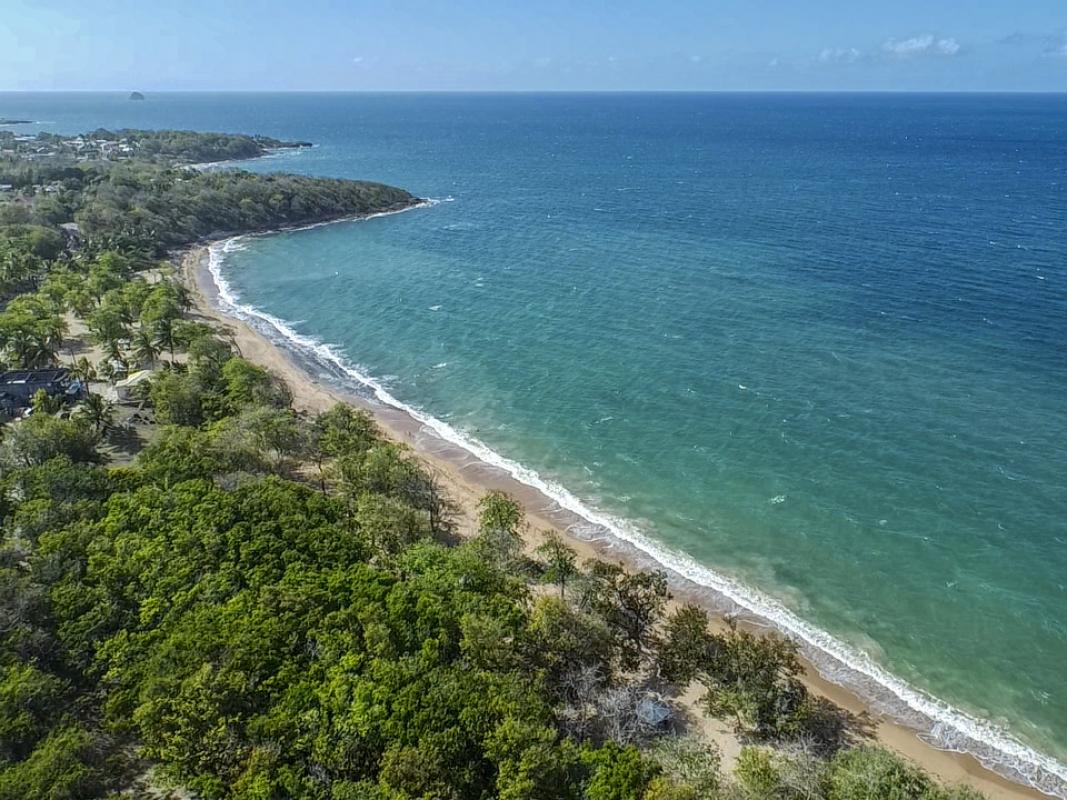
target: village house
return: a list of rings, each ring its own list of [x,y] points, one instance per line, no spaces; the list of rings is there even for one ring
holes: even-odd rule
[[[14,370],[0,374],[0,411],[12,416],[31,406],[33,398],[37,392],[43,390],[51,397],[63,397],[72,401],[84,397],[85,389],[81,381],[72,379],[68,370],[64,368],[52,368],[48,369]]]

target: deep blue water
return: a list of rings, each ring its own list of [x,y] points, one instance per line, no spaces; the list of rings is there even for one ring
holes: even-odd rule
[[[444,201],[432,208],[377,220],[247,240],[222,265],[236,295],[336,348],[398,398],[533,470],[658,543],[759,591],[918,689],[1003,728],[1036,749],[1067,760],[1067,295],[1067,96],[747,95],[160,95],[135,104],[118,95],[0,95],[0,116],[28,116],[59,132],[123,126],[240,131],[313,140],[314,150],[248,164],[249,168],[375,179]]]

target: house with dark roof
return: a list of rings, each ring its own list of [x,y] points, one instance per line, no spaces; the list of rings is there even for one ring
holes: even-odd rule
[[[59,396],[72,400],[80,399],[84,394],[84,387],[80,381],[71,379],[69,370],[62,368],[14,370],[0,374],[0,411],[13,415],[31,406],[33,397],[39,390],[43,390],[51,397]]]

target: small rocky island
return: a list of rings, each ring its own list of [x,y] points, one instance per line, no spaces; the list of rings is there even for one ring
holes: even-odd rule
[[[0,125],[8,125],[29,124],[33,124],[33,120],[17,119],[0,117]]]
[[[129,96],[129,100],[134,101],[145,101],[145,96],[141,93],[137,91],[133,91]]]

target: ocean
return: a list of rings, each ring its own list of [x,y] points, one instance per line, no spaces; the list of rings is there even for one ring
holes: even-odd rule
[[[451,438],[459,439],[693,579],[726,593],[826,653],[823,670],[922,728],[936,744],[975,752],[987,762],[1067,797],[1067,261],[1067,95],[755,95],[735,94],[391,95],[151,95],[141,104],[120,95],[0,95],[0,115],[39,120],[18,130],[80,132],[100,127],[172,127],[254,133],[311,140],[317,147],[242,164],[243,168],[379,180],[436,201],[433,206],[383,218],[239,240],[216,250],[216,266],[232,298],[269,316],[310,358],[331,357]]]

